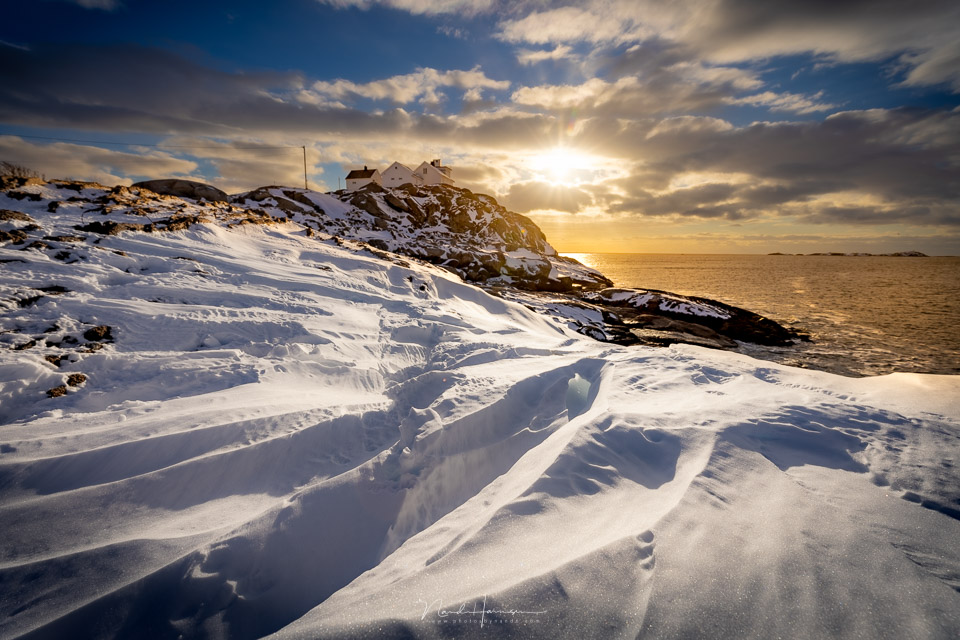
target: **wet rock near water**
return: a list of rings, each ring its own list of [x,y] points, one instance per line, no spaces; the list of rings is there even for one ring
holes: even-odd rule
[[[770,346],[789,346],[808,339],[805,335],[753,312],[708,299],[683,296],[661,291],[610,288],[597,291],[561,294],[494,288],[496,295],[521,303],[562,323],[582,334],[598,340],[624,345],[667,346],[680,343],[735,351],[743,344]]]
[[[685,333],[720,344],[724,342],[736,341],[769,346],[788,346],[804,338],[802,334],[756,313],[717,301],[693,296],[682,296],[664,291],[608,288],[600,291],[585,293],[584,298],[614,312],[637,336],[646,331]]]

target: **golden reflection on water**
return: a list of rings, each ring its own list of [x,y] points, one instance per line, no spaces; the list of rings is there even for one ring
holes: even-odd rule
[[[714,299],[759,313],[812,334],[814,342],[779,353],[765,353],[760,357],[851,375],[875,375],[898,371],[950,374],[960,373],[960,272],[960,257],[909,258],[905,257],[803,256],[660,254],[611,254],[563,253],[606,275],[618,287],[655,289]]]
[[[581,253],[561,253],[562,256],[569,257],[574,259],[589,267],[596,269],[598,268],[598,261],[595,257],[599,254]]]

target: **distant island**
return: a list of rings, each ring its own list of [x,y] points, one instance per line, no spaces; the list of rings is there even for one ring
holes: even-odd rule
[[[857,257],[929,257],[928,255],[918,251],[906,251],[900,252],[878,254],[858,252],[845,253],[837,252],[822,252],[806,254],[793,254],[778,252],[766,254],[772,256],[779,255],[814,256],[834,256]]]

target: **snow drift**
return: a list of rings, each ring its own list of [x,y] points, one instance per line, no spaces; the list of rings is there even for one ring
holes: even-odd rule
[[[628,348],[592,341],[558,321],[464,283],[448,271],[329,237],[300,223],[248,224],[258,215],[225,202],[198,204],[159,196],[144,222],[165,234],[129,228],[76,241],[77,227],[110,218],[76,202],[50,206],[57,185],[31,184],[1,198],[4,234],[43,239],[0,247],[3,310],[0,358],[0,633],[3,637],[240,638],[640,637],[945,638],[960,635],[960,417],[960,378],[901,374],[859,380],[797,369],[688,345]]]

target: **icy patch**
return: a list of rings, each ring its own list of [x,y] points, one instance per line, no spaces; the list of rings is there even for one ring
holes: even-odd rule
[[[566,394],[566,407],[569,419],[571,419],[583,413],[589,406],[589,396],[591,388],[591,384],[577,373],[568,382],[568,386]]]

